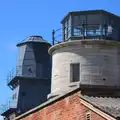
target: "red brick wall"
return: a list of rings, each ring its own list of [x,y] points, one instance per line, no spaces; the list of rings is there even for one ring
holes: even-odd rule
[[[60,100],[37,111],[28,115],[23,118],[20,119],[22,120],[86,120],[86,113],[89,109],[80,103],[80,100],[79,93],[75,93],[71,95]],[[91,114],[91,120],[106,120],[100,116],[92,111],[90,112]]]

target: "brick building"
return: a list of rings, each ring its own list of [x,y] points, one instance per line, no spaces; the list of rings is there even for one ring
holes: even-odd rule
[[[61,22],[62,24],[62,38],[57,38],[56,40],[56,35],[59,30],[55,31],[53,30],[52,36],[53,40],[53,45],[49,48],[48,52],[52,57],[52,71],[50,92],[47,88],[49,85],[49,78],[47,74],[47,83],[44,84],[45,88],[40,86],[40,92],[38,88],[37,93],[32,91],[32,87],[29,87],[34,95],[34,96],[38,96],[39,100],[38,100],[36,105],[30,106],[35,102],[34,99],[35,99],[32,94],[29,94],[29,99],[24,99],[26,103],[22,112],[18,110],[18,106],[15,111],[10,111],[11,109],[3,113],[2,115],[5,116],[5,120],[12,119],[19,120],[119,120],[120,118],[120,61],[119,63],[120,55],[120,17],[106,11],[100,10],[92,10],[90,11],[86,11],[70,12],[65,16]],[[46,80],[42,78],[42,73],[46,72],[49,65],[50,67],[50,59],[49,59],[49,63],[43,72],[45,64],[43,64],[44,60],[37,62],[41,65],[37,72],[40,80],[41,80],[40,85]],[[27,72],[32,72],[32,67],[29,66],[25,73],[29,76],[29,78],[25,76],[28,81],[31,76]],[[32,79],[38,80],[35,75]],[[27,101],[29,103],[26,110]],[[47,58],[51,57],[46,54]],[[33,39],[31,43],[35,42]],[[28,93],[24,91],[26,93],[25,97]],[[29,101],[30,97],[32,99]],[[18,103],[20,102],[18,99]]]
[[[100,97],[83,95],[81,94],[81,90],[79,89],[77,89],[75,90],[57,98],[53,100],[47,102],[25,113],[17,117],[16,120],[54,120],[116,120],[116,118],[119,120],[119,118],[117,118],[120,114],[120,109],[118,109],[117,102],[118,104],[120,100],[119,96],[118,98],[108,97]],[[116,109],[114,108],[111,107],[111,105],[116,107]]]

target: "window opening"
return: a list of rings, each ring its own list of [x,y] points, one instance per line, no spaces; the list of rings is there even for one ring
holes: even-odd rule
[[[79,81],[80,71],[80,65],[81,64],[77,63],[72,64],[74,63],[70,64],[70,70],[71,78],[71,82],[75,82]]]

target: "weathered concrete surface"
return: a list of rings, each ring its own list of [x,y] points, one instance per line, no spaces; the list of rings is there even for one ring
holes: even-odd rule
[[[84,41],[77,40],[75,41],[67,42],[58,44],[54,46],[49,49],[49,53],[52,54],[52,81],[51,92],[50,96],[58,95],[76,87],[79,87],[79,84],[88,85],[109,86],[107,87],[112,86],[119,87],[120,85],[120,61],[119,63],[120,57],[120,43],[118,42],[101,40],[97,41],[92,40]],[[80,77],[79,82],[70,83],[70,64],[72,63],[80,63]]]

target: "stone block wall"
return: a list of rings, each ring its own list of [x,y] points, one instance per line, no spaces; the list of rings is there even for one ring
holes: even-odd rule
[[[74,41],[62,43],[59,44],[50,48],[49,52],[51,52],[52,56],[52,77],[51,94],[58,95],[65,92],[70,90],[71,88],[71,84],[74,84],[73,85],[72,89],[73,88],[80,85],[91,85],[105,87],[103,86],[112,87],[120,87],[120,61],[119,63],[120,55],[120,46],[116,45],[113,45],[112,41],[96,41],[92,40],[86,41],[76,41],[78,40]],[[70,64],[77,64],[75,63],[79,63],[79,70],[80,68],[79,77],[79,82],[73,82],[71,83],[71,77]]]

